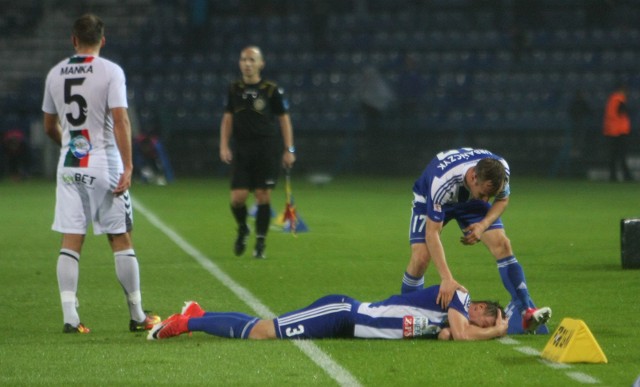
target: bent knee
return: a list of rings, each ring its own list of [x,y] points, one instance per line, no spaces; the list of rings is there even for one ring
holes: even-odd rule
[[[275,339],[276,337],[275,326],[272,320],[259,320],[254,326],[251,330],[248,337],[250,339],[256,340]]]
[[[485,243],[492,254],[496,259],[500,259],[509,256],[513,254],[512,249],[511,243],[509,239],[503,231],[498,233],[487,239]]]

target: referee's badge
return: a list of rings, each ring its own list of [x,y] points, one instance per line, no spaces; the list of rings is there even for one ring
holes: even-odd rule
[[[265,108],[266,104],[265,100],[262,98],[257,98],[253,103],[254,110],[261,111]]]

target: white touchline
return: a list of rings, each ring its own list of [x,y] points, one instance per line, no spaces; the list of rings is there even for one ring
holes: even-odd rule
[[[179,247],[190,256],[219,281],[232,291],[237,297],[250,307],[257,314],[263,318],[274,318],[275,314],[249,291],[236,282],[216,265],[213,261],[190,244],[177,233],[168,226],[152,212],[145,207],[139,200],[134,200],[135,211],[140,213],[154,226],[162,232]],[[324,352],[311,341],[299,340],[292,340],[293,343],[314,362],[319,366],[331,377],[337,381],[340,386],[361,386],[357,379],[347,370],[332,360],[330,356]]]
[[[519,346],[520,342],[510,337],[506,336],[496,340],[503,344],[508,345],[514,345],[513,349],[527,355],[540,357],[541,353],[537,350],[533,348],[524,346]],[[568,371],[565,373],[570,378],[578,382],[585,384],[600,384],[599,380],[589,375],[580,372]],[[538,359],[541,363],[553,369],[565,370],[569,370],[572,368],[569,364],[552,362],[545,359]]]

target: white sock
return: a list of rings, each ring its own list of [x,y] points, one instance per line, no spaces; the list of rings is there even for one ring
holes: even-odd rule
[[[77,298],[77,289],[79,273],[79,260],[80,256],[77,252],[67,249],[61,249],[57,264],[57,276],[61,301],[63,314],[63,321],[75,327],[81,322],[76,308]]]
[[[138,262],[133,249],[119,251],[114,253],[116,273],[119,281],[125,292],[130,313],[131,319],[140,322],[145,320],[146,316],[142,308],[140,286],[139,269]]]

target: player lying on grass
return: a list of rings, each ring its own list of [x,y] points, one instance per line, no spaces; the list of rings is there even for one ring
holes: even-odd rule
[[[237,312],[205,312],[196,301],[187,302],[181,314],[175,314],[153,327],[148,336],[149,340],[165,339],[185,333],[199,331],[222,337],[249,339],[309,339],[332,338],[374,338],[383,339],[426,338],[446,340],[482,340],[505,336],[508,326],[502,307],[498,303],[487,301],[471,301],[468,293],[460,290],[455,292],[449,306],[443,309],[436,301],[440,286],[433,286],[406,294],[392,296],[380,302],[361,302],[345,295],[333,295],[322,297],[307,307],[287,313],[273,319],[264,319]],[[536,324],[543,324],[550,318],[551,310],[536,315]]]

